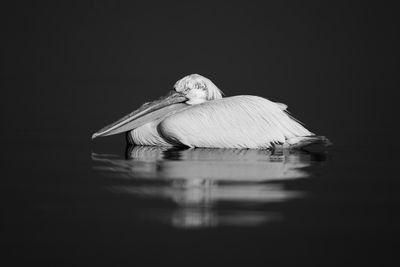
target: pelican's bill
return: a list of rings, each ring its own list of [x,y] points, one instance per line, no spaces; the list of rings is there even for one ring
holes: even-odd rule
[[[118,120],[106,126],[98,131],[92,135],[92,139],[98,137],[112,135],[129,131],[139,127],[151,121],[155,120],[164,116],[169,113],[187,106],[187,104],[182,103],[188,99],[180,93],[173,91],[165,96],[157,100],[143,104],[140,108],[130,113]]]

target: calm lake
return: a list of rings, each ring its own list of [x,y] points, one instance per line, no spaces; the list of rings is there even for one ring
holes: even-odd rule
[[[397,166],[396,151],[335,144],[326,150],[314,149],[307,151],[281,151],[218,149],[172,149],[153,147],[126,147],[122,137],[103,139],[93,143],[88,136],[48,132],[22,132],[2,138],[3,156],[2,165],[2,220],[4,233],[1,238],[2,250],[14,265],[33,263],[52,266],[139,266],[190,265],[285,266],[351,266],[373,264],[377,266],[390,265],[396,254],[399,214],[397,209],[399,181],[396,175]]]

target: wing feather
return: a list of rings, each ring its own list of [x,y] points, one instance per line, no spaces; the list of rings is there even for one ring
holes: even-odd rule
[[[235,96],[207,102],[194,106],[167,118],[160,123],[159,128],[162,135],[168,140],[194,147],[242,148],[269,148],[274,144],[283,143],[288,139],[295,137],[312,135],[312,133],[286,113],[283,104],[279,104],[257,96]]]

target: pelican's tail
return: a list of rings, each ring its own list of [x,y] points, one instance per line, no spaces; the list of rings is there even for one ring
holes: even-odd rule
[[[329,140],[329,139],[324,136],[310,135],[311,136],[294,137],[287,140],[286,141],[286,145],[290,148],[302,148],[313,144],[315,145],[319,145],[324,147],[328,146],[332,144]]]

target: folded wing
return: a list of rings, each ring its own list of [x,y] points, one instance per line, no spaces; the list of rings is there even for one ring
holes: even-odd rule
[[[235,96],[207,102],[194,106],[168,117],[160,123],[159,129],[163,137],[172,143],[181,144],[194,147],[235,148],[269,148],[275,144],[283,144],[285,141],[294,137],[309,136],[313,134],[285,111],[286,105],[270,101],[264,98],[253,96]]]

